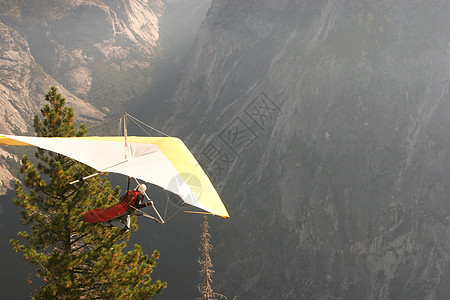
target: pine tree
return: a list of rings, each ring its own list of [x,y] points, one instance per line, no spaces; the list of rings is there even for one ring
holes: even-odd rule
[[[215,272],[212,270],[213,264],[209,253],[214,249],[210,242],[211,236],[209,233],[209,225],[206,214],[202,223],[200,227],[201,229],[201,235],[199,247],[200,256],[198,262],[200,269],[200,275],[202,279],[201,283],[199,284],[198,289],[202,297],[196,299],[198,300],[214,300],[214,293],[212,287],[212,274]]]
[[[216,300],[216,296],[223,300],[228,298],[224,295],[213,291],[212,286],[212,274],[215,272],[212,270],[213,264],[209,253],[213,250],[213,246],[210,242],[211,236],[209,233],[209,229],[210,227],[208,222],[207,215],[204,215],[204,219],[200,226],[201,230],[201,234],[200,238],[199,249],[200,254],[198,262],[200,269],[199,273],[202,280],[198,287],[201,297],[195,300]],[[236,296],[232,300],[237,300],[238,298]]]
[[[22,222],[30,226],[31,230],[17,233],[20,239],[9,241],[14,249],[23,253],[23,257],[29,262],[37,266],[36,275],[44,280],[44,284],[33,298],[38,299],[117,299],[121,298],[134,299],[150,298],[164,289],[167,285],[158,280],[153,284],[150,275],[159,257],[157,249],[151,256],[144,255],[140,246],[136,244],[133,250],[123,253],[130,233],[99,225],[85,223],[81,217],[89,209],[109,206],[118,201],[120,191],[119,186],[112,190],[110,182],[106,178],[99,176],[84,180],[74,185],[68,184],[74,180],[95,172],[93,169],[56,153],[38,149],[36,154],[37,166],[33,164],[27,156],[23,156],[21,172],[25,175],[24,184],[17,182],[15,203],[22,208]],[[51,87],[45,98],[48,103],[41,110],[43,119],[36,115],[34,125],[37,136],[50,137],[63,137],[84,136],[87,130],[83,124],[77,131],[74,122],[73,108],[65,106],[65,98],[60,95],[55,87]],[[137,229],[134,218],[133,225]]]

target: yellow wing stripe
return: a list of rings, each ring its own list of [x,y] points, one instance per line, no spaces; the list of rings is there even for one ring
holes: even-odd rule
[[[195,158],[181,140],[177,138],[166,138],[166,139],[158,143],[157,144],[160,149],[169,160],[193,191],[199,188],[202,189],[197,193],[200,195],[199,202],[202,206],[209,208],[209,210],[222,217],[229,218],[229,215],[218,194],[207,176]],[[192,181],[189,177],[192,176],[200,181],[200,187],[191,185]]]
[[[0,136],[0,145],[4,145],[21,146],[34,146],[30,144],[29,144],[19,141],[6,137],[2,136]]]

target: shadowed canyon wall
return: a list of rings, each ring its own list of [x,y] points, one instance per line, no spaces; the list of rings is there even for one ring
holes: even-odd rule
[[[222,294],[247,299],[448,299],[450,195],[449,163],[450,155],[450,103],[449,94],[450,72],[450,4],[446,1],[213,1],[213,2],[197,38],[192,57],[176,93],[170,102],[174,110],[165,130],[186,137],[221,193],[223,200],[230,211],[231,219],[215,228],[215,283]]]

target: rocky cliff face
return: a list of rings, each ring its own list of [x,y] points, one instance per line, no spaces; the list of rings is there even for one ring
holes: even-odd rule
[[[20,2],[3,11],[1,21],[10,27],[16,29],[29,45],[31,54],[44,71],[55,78],[63,85],[79,97],[99,106],[118,108],[116,103],[122,103],[139,94],[139,91],[130,92],[149,83],[150,64],[153,59],[159,36],[159,25],[158,20],[164,9],[163,1],[156,0],[82,1],[55,0],[33,5]],[[131,88],[126,85],[131,82],[135,82]],[[114,96],[119,90],[120,94]]]
[[[99,121],[109,113],[118,110],[123,103],[148,89],[151,62],[154,57],[159,37],[158,19],[164,9],[163,1],[157,0],[79,1],[54,0],[31,3],[24,1],[6,1],[0,5],[0,76],[0,133],[28,134],[33,131],[31,127],[33,116],[38,113],[44,102],[44,95],[51,86],[56,86],[76,113],[78,121],[85,122]],[[4,193],[10,186],[9,181],[13,178],[5,164],[5,160],[18,158],[2,149],[0,155],[3,159],[0,163],[0,193]]]
[[[221,293],[245,299],[445,299],[449,298],[450,206],[449,160],[450,156],[450,36],[450,4],[446,1],[331,1],[242,1],[214,0],[198,36],[193,56],[175,96],[172,100],[173,115],[165,131],[185,136],[218,188],[231,215],[230,221],[215,228],[215,283]]]
[[[41,67],[37,64],[30,52],[28,44],[18,33],[15,29],[9,28],[4,24],[0,22],[0,36],[2,40],[0,47],[2,55],[0,59],[0,70],[2,79],[0,82],[0,101],[1,105],[0,124],[1,132],[7,134],[28,134],[34,116],[44,104],[44,96],[50,86],[59,86],[59,83],[52,77],[44,72]],[[60,90],[66,98],[69,105],[71,105],[79,116],[81,121],[100,120],[105,114],[74,95],[62,86]],[[13,177],[9,170],[9,166],[4,161],[9,161],[18,162],[18,157],[6,149],[2,149],[0,155],[1,160],[0,165],[0,194],[3,194],[7,189],[11,187],[10,182]]]

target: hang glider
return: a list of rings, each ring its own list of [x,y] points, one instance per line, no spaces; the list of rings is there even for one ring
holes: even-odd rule
[[[229,218],[229,215],[217,192],[207,176],[193,155],[180,139],[173,137],[150,137],[130,136],[126,137],[114,136],[68,137],[39,137],[4,135],[0,135],[0,145],[34,146],[64,155],[89,166],[101,172],[108,172],[121,174],[154,184],[180,196],[185,203],[194,206],[214,215]]]

